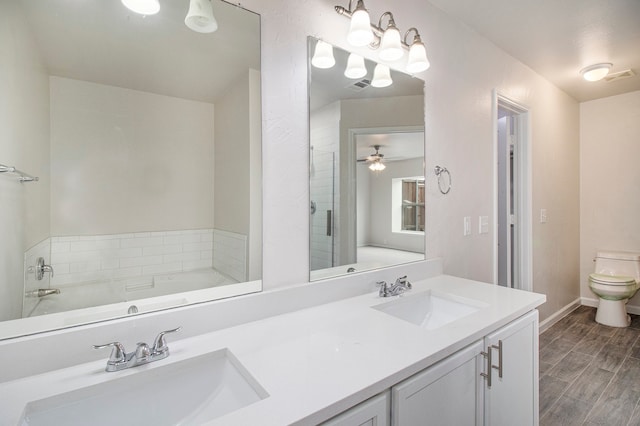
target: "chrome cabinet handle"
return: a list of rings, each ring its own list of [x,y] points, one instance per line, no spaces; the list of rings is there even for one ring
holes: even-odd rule
[[[100,345],[93,345],[93,349],[101,349],[109,347],[113,347],[113,348],[108,361],[109,364],[114,364],[124,362],[126,361],[126,352],[124,346],[119,342],[113,342],[108,344]]]
[[[487,368],[486,373],[480,373],[480,377],[481,376],[485,378],[487,382],[487,386],[490,388],[492,384],[492,352],[490,347],[486,352],[481,352],[481,355],[487,359]]]
[[[503,377],[503,344],[502,340],[498,340],[498,345],[491,345],[489,351],[491,351],[491,349],[497,349],[498,351],[498,364],[497,366],[493,365],[491,365],[491,367],[498,370],[499,379]]]
[[[166,334],[178,332],[183,328],[178,326],[177,328],[160,332],[156,338],[155,338],[153,346],[152,353],[157,355],[168,351],[168,347],[166,341],[164,337]]]

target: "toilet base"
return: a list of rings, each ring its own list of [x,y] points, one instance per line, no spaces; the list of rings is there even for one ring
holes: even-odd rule
[[[595,320],[601,324],[613,327],[629,327],[631,320],[626,311],[626,303],[629,299],[617,300],[608,300],[600,298]]]

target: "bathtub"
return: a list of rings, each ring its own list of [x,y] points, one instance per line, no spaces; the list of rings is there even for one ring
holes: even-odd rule
[[[186,292],[191,292],[238,283],[234,279],[214,269],[205,269],[196,271],[171,273],[151,276],[122,279],[115,279],[64,286],[59,287],[61,293],[42,297],[28,317],[92,308],[91,312],[82,314],[86,321],[103,318],[110,315],[115,316],[126,315],[130,305],[136,305],[138,312],[157,310],[189,303],[189,298],[180,295]],[[120,307],[104,306],[124,303],[124,308]],[[146,301],[146,299],[159,299],[163,300],[155,300]]]

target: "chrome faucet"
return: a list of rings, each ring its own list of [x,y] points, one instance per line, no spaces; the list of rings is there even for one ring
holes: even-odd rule
[[[100,349],[112,347],[112,351],[106,365],[105,371],[109,372],[113,372],[122,370],[163,359],[169,356],[169,349],[164,337],[166,334],[180,331],[182,327],[177,328],[160,332],[154,341],[153,347],[148,347],[150,346],[143,342],[138,343],[135,351],[127,353],[122,343],[118,342],[114,342],[102,345],[93,345],[93,349]]]
[[[396,279],[395,283],[391,285],[383,281],[377,282],[377,285],[380,287],[379,292],[379,297],[388,297],[400,295],[412,288],[411,283],[407,279],[406,275]]]

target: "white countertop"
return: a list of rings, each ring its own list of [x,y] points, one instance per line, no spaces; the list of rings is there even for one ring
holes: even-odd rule
[[[104,373],[106,359],[7,382],[0,383],[0,425],[16,425],[27,403],[71,390],[134,374],[141,369],[151,369],[227,347],[267,392],[267,398],[207,423],[211,425],[266,425],[317,424],[361,402],[420,371],[544,303],[545,296],[443,275],[414,283],[413,294],[429,289],[483,303],[486,307],[435,330],[428,331],[369,307],[389,301],[379,297],[376,292],[261,320],[186,339],[170,341],[171,356],[164,360],[115,373]]]

